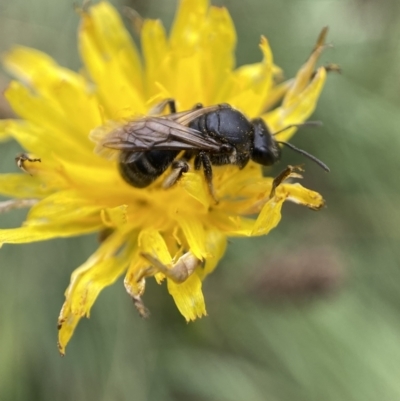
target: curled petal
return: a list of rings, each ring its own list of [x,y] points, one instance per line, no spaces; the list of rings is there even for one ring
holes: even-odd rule
[[[182,283],[178,284],[169,279],[167,280],[169,292],[173,298],[177,307],[181,314],[185,317],[186,321],[192,321],[207,314],[206,312],[204,298],[201,288],[202,288],[202,283],[197,274],[192,274],[187,280]]]
[[[107,286],[111,285],[125,270],[129,262],[132,252],[129,247],[125,247],[123,251],[118,256],[118,252],[125,238],[120,232],[116,232],[106,239],[98,249],[84,264],[74,271],[71,277],[71,282],[65,293],[66,299],[62,308],[58,321],[59,332],[58,343],[60,353],[64,355],[65,351],[65,347],[70,339],[81,317],[85,316],[89,317],[91,308],[100,292]]]
[[[286,194],[287,200],[295,203],[300,204],[314,210],[318,210],[322,208],[325,204],[323,197],[318,193],[314,191],[308,189],[304,187],[298,183],[293,184],[283,184],[278,188],[278,193],[281,191]]]
[[[262,209],[255,222],[252,230],[251,235],[264,235],[268,234],[271,230],[277,226],[281,218],[281,210],[283,203],[285,200],[285,196],[275,196],[267,202]]]
[[[297,95],[287,107],[282,106],[269,113],[264,114],[262,117],[269,125],[273,132],[277,131],[291,124],[295,124],[301,122],[306,121],[316,108],[317,101],[323,88],[326,78],[326,72],[325,68],[321,67],[317,71],[312,81],[301,94]],[[287,141],[293,135],[297,128],[290,128],[277,135],[277,139],[281,141]]]
[[[300,95],[305,89],[308,85],[314,73],[316,68],[316,64],[321,54],[326,47],[325,42],[327,31],[327,27],[324,27],[319,36],[316,44],[314,49],[306,63],[302,66],[296,75],[294,82],[284,99],[283,106],[285,108],[289,107],[292,102],[296,102],[296,97]]]

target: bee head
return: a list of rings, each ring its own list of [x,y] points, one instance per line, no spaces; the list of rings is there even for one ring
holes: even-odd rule
[[[274,164],[280,159],[281,155],[281,150],[264,121],[260,118],[252,120],[254,130],[254,134],[253,145],[251,152],[251,159],[257,163],[265,166],[269,166]]]

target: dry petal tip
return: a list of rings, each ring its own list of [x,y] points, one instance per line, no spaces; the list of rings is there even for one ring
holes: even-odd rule
[[[315,46],[313,50],[313,52],[317,50],[319,48],[324,46],[326,42],[326,38],[328,33],[329,28],[328,26],[324,26],[319,35]]]
[[[327,207],[326,202],[324,198],[322,198],[319,205],[308,204],[304,205],[310,209],[310,210],[317,211],[322,210],[320,209],[325,208]]]
[[[60,356],[63,357],[65,356],[65,348],[61,346],[60,342],[57,342],[57,346],[59,351]]]
[[[122,10],[124,14],[129,20],[130,21],[135,33],[139,36],[141,34],[144,22],[144,20],[140,14],[134,9],[133,8],[128,6],[124,6]]]
[[[24,208],[28,208],[33,206],[39,202],[39,199],[13,199],[1,202],[0,203],[0,214],[2,213],[6,213],[12,210],[17,209]]]
[[[275,192],[277,187],[283,182],[289,178],[293,177],[294,178],[303,178],[303,176],[295,172],[297,171],[304,172],[304,170],[301,165],[294,166],[288,165],[285,169],[274,178],[272,185],[271,191],[269,197],[271,199],[275,196]]]
[[[322,68],[324,68],[326,72],[333,72],[341,74],[342,72],[342,67],[341,69],[340,65],[333,63],[328,63]]]
[[[73,4],[73,8],[76,14],[77,14],[82,17],[86,14],[87,14],[91,6],[91,0],[83,0],[81,5],[78,4],[74,2]]]
[[[134,305],[138,312],[140,317],[144,319],[148,319],[149,318],[151,314],[148,308],[145,306],[143,301],[140,296],[132,296],[132,300],[134,304]]]

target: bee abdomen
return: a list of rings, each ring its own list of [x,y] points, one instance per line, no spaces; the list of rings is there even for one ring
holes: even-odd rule
[[[134,162],[126,163],[121,162],[119,165],[120,172],[122,177],[126,182],[135,187],[140,188],[146,187],[156,180],[171,164],[177,155],[178,151],[150,151],[144,152]],[[126,154],[121,154],[122,161],[126,156]]]

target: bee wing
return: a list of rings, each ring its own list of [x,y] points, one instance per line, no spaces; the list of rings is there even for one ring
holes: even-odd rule
[[[223,108],[229,107],[231,106],[224,104],[220,104],[222,105],[217,105],[205,107],[204,108],[194,109],[187,111],[171,114],[164,116],[162,116],[166,118],[177,122],[183,125],[187,125],[188,124],[196,118],[207,113],[218,110],[218,109]]]
[[[118,129],[122,126],[121,123],[117,124],[116,122],[110,122],[105,125],[97,127],[90,132],[89,137],[90,140],[96,143],[95,147],[94,152],[100,156],[106,159],[115,161],[119,160],[120,155],[120,151],[116,149],[108,148],[103,146],[103,142],[106,140],[107,136],[113,132],[113,131]]]
[[[92,131],[90,135],[90,139],[97,143],[95,152],[109,159],[118,159],[118,151],[137,152],[143,152],[151,150],[202,150],[218,152],[221,146],[220,142],[210,137],[203,136],[201,132],[186,126],[196,118],[204,114],[219,108],[221,106],[210,106],[210,107],[172,114],[160,117],[151,116],[125,122],[121,124],[113,122],[106,126],[99,127]]]

